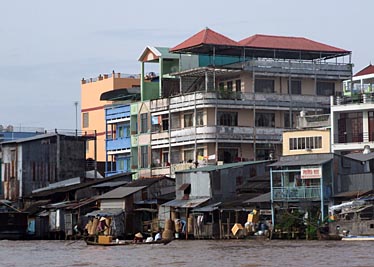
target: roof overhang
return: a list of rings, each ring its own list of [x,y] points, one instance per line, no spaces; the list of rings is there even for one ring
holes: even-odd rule
[[[193,199],[183,200],[175,199],[170,201],[163,204],[161,205],[164,206],[181,208],[194,208],[208,201],[211,198],[196,198],[198,199]]]

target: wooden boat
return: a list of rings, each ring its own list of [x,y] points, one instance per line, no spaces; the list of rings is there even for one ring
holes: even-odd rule
[[[374,241],[374,236],[357,236],[349,235],[344,237],[343,236],[342,241]]]
[[[127,240],[126,241],[122,240],[118,241],[119,242],[113,241],[109,243],[99,243],[96,241],[85,239],[85,241],[87,245],[106,246],[114,246],[133,245],[144,245],[161,244],[165,245],[171,242],[172,241],[171,239],[165,240],[167,239],[154,241],[148,242],[140,242],[134,243],[133,241]]]

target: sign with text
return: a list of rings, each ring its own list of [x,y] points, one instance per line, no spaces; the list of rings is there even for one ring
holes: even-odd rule
[[[321,166],[317,166],[315,167],[301,167],[301,179],[318,179],[322,178],[322,168]]]

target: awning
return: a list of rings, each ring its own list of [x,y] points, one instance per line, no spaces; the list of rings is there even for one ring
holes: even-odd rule
[[[298,166],[308,166],[321,165],[330,161],[333,159],[332,157],[328,158],[325,157],[315,158],[312,159],[308,157],[303,158],[301,157],[297,158],[299,159],[285,160],[281,160],[267,166],[274,167],[279,167]]]
[[[134,211],[144,211],[153,213],[157,213],[159,211],[157,209],[145,208],[136,208],[138,209],[134,209]]]
[[[100,216],[109,217],[113,216],[117,216],[124,212],[122,209],[104,209],[102,210],[96,210],[86,214],[85,216],[88,217],[92,216],[93,217]]]
[[[334,197],[342,197],[355,198],[359,197],[368,193],[373,190],[356,190],[354,191],[342,192],[334,195]]]
[[[198,199],[194,199],[182,200],[176,199],[162,204],[162,206],[176,207],[185,208],[192,208],[196,207],[205,202],[209,200],[211,198],[200,198]]]
[[[258,196],[245,201],[242,203],[259,203],[268,202],[270,203],[271,196],[271,192],[269,192]]]
[[[191,211],[196,213],[201,212],[211,212],[218,209],[220,204],[221,204],[221,202],[217,202],[219,203],[216,203],[209,205],[201,207],[195,208]]]

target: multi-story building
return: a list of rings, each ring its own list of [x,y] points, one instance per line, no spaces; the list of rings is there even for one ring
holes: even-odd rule
[[[105,176],[109,176],[117,174],[131,171],[131,144],[130,121],[131,102],[138,101],[140,100],[140,88],[129,88],[127,89],[119,89],[106,92],[102,94],[100,98],[107,101],[113,101],[113,104],[107,105],[105,108],[105,113],[106,127],[105,131],[106,135],[106,155]]]
[[[139,87],[140,85],[140,80],[138,76],[112,72],[111,74],[110,74],[100,74],[97,78],[82,79],[81,84],[81,115],[82,123],[81,130],[84,132],[89,132],[96,131],[96,141],[90,141],[87,145],[87,157],[96,160],[99,165],[98,169],[104,172],[104,164],[106,160],[105,137],[106,130],[105,117],[105,104],[111,103],[110,101],[100,100],[100,96],[106,91],[126,88]]]
[[[331,95],[341,94],[343,88],[342,81],[351,77],[350,51],[319,43],[305,38],[262,35],[255,35],[238,42],[206,28],[170,50],[146,48],[140,59],[143,73],[145,63],[156,62],[160,71],[158,76],[152,78],[152,82],[146,83],[142,74],[142,102],[133,105],[131,115],[132,144],[133,169],[138,170],[140,176],[150,176],[158,174],[173,174],[174,170],[212,163],[228,163],[246,160],[259,160],[280,157],[282,149],[282,134],[285,129],[295,128],[296,115],[303,111],[313,114],[329,113]]]
[[[368,146],[374,149],[374,96],[373,92],[374,76],[374,66],[370,65],[356,74],[355,74],[352,79],[344,81],[345,89],[344,96],[331,97],[331,118],[332,124],[331,128],[332,136],[332,152],[340,154],[347,154],[352,152],[363,151],[365,146]]]

